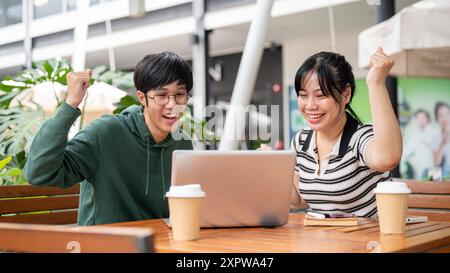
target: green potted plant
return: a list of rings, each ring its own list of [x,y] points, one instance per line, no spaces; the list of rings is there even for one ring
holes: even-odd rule
[[[22,174],[22,170],[26,162],[28,148],[43,122],[47,119],[43,107],[37,103],[25,104],[21,103],[20,96],[26,96],[25,92],[41,83],[52,83],[48,89],[56,100],[58,107],[66,97],[57,92],[58,88],[67,86],[66,75],[73,70],[66,60],[55,60],[35,62],[32,68],[23,71],[14,76],[5,77],[0,83],[0,185],[22,184],[26,183]],[[104,66],[100,66],[93,69],[92,74],[91,85],[97,82],[103,82],[129,92],[134,86],[133,81],[133,72],[121,71],[110,71]],[[194,119],[188,112],[183,116],[181,121],[190,125],[190,133],[196,134],[198,139],[203,142],[215,141],[218,139],[215,134],[205,128],[205,121]],[[114,114],[119,113],[131,105],[140,105],[135,95],[128,94],[122,97],[119,102],[115,104]],[[82,128],[86,104],[82,104],[81,109],[82,114],[79,129]]]

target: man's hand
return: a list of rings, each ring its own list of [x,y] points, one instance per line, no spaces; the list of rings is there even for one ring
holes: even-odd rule
[[[70,105],[71,107],[76,108],[80,105],[86,93],[91,78],[92,70],[87,70],[82,72],[70,72],[67,76],[67,93],[66,103]]]

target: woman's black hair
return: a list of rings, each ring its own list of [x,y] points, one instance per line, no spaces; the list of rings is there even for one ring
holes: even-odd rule
[[[346,61],[345,57],[339,54],[330,52],[320,52],[311,56],[305,60],[298,70],[295,76],[295,88],[297,96],[299,96],[299,91],[303,89],[310,76],[315,72],[317,76],[320,88],[324,95],[328,96],[331,95],[336,102],[340,103],[342,99],[342,95],[348,86],[351,88],[350,101],[345,107],[346,110],[362,126],[362,122],[351,107],[350,104],[355,93],[355,81],[351,65]]]
[[[438,118],[438,112],[441,107],[445,107],[449,109],[450,111],[450,105],[445,102],[439,101],[437,102],[436,103],[434,109],[435,119],[437,122]]]
[[[193,84],[192,72],[190,66],[184,60],[174,53],[170,52],[164,52],[156,54],[151,54],[144,57],[136,66],[134,74],[134,82],[136,89],[146,94],[150,90],[159,88],[165,85],[178,81],[179,85],[185,85],[188,92],[191,91]]]

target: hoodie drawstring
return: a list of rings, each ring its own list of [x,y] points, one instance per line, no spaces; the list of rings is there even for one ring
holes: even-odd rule
[[[165,183],[164,166],[164,151],[165,151],[164,147],[162,147],[161,156],[160,154],[161,168],[162,181],[163,193],[163,200],[165,200],[165,196],[166,192]]]
[[[146,176],[146,191],[145,189],[146,196],[148,196],[149,180],[149,175],[150,155],[150,150],[149,152],[150,146],[150,138],[147,138],[146,142],[147,146],[147,157]],[[166,190],[165,183],[164,164],[164,155],[165,149],[163,146],[162,149],[160,156],[161,168],[161,172],[162,184],[163,192],[162,197],[163,195],[163,200],[165,200],[165,196]]]
[[[150,138],[148,138],[146,139],[147,149],[147,158],[146,175],[146,196],[148,196],[149,179],[149,172],[150,156],[150,150],[149,152],[150,144]]]

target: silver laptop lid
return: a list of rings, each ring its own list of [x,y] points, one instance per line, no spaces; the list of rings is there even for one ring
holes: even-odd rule
[[[207,193],[203,204],[201,226],[206,227],[272,226],[278,226],[286,224],[288,219],[295,162],[295,153],[291,151],[182,151],[173,152],[171,185],[201,184],[203,190]]]

